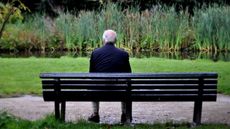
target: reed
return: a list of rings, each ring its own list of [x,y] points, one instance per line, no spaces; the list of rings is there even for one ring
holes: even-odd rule
[[[215,6],[210,6],[206,8],[205,7],[199,10],[197,10],[195,14],[193,24],[194,22],[194,26],[196,38],[196,42],[199,49],[202,49],[208,51],[215,51],[219,50],[220,51],[225,50],[229,50],[230,36],[230,7],[228,6],[221,6],[213,5]]]
[[[27,30],[34,35],[31,35],[33,36],[38,40],[34,42],[35,41],[30,42],[30,44],[34,47],[32,48],[41,49],[43,51],[45,51],[46,48],[48,44],[47,45],[47,40],[49,40],[49,36],[51,35],[50,30],[48,26],[50,24],[48,24],[44,15],[38,15],[38,14],[34,16],[33,19],[31,19],[25,27],[25,29],[28,28]],[[30,37],[32,38],[34,37]]]
[[[80,43],[80,49],[84,49],[95,48],[98,41],[96,25],[97,25],[96,21],[96,17],[95,12],[87,12],[83,11],[78,15],[77,22],[77,35],[76,35],[78,39],[78,43]]]
[[[121,9],[121,7],[117,4],[108,3],[107,6],[103,7],[101,11],[97,13],[98,17],[98,34],[101,34],[99,37],[100,39],[103,32],[106,29],[112,29],[117,31],[118,36],[117,40],[117,44],[120,48],[122,46],[123,40],[125,36],[124,35],[124,31],[125,27],[124,22],[125,17],[124,13]],[[101,39],[100,42],[102,42]]]
[[[127,48],[132,50],[133,49],[139,50],[141,48],[140,43],[140,38],[141,34],[140,36],[141,31],[140,28],[141,24],[140,19],[141,18],[140,14],[135,11],[139,9],[131,8],[131,9],[126,11],[124,25],[125,30],[124,33],[125,39],[124,37],[125,45]]]
[[[75,35],[76,35],[77,30],[76,26],[77,27],[75,23],[76,23],[76,18],[75,16],[70,14],[71,13],[61,13],[59,17],[54,21],[54,30],[56,34],[60,37],[65,44],[65,47],[69,49],[74,49],[76,46],[75,42],[78,42],[75,40],[77,40]]]
[[[129,51],[134,50],[138,51],[145,50],[177,51],[184,50],[209,51],[226,51],[230,50],[230,6],[218,6],[216,5],[204,7],[200,9],[196,9],[193,17],[189,17],[187,11],[176,12],[174,6],[170,7],[159,5],[154,6],[151,10],[140,11],[138,7],[131,7],[122,10],[120,4],[107,3],[109,4],[103,6],[99,11],[80,11],[76,14],[68,12],[60,12],[60,16],[55,19],[51,19],[42,14],[37,14],[29,18],[24,22],[10,24],[7,28],[1,40],[0,47],[2,49],[19,49],[24,48],[29,50],[34,49],[45,50],[49,49],[53,50],[58,49],[65,49],[74,51],[85,50],[90,50],[102,46],[102,34],[105,29],[112,29],[116,30],[118,35],[117,44],[118,47],[124,48]]]
[[[175,9],[172,6],[171,8],[163,7],[162,9],[158,10],[156,17],[154,17],[154,20],[156,24],[154,25],[156,29],[156,34],[160,36],[156,36],[158,41],[160,45],[160,48],[167,51],[176,50],[178,50],[185,47],[189,47],[189,43],[184,41],[184,40],[188,35],[185,33],[188,31],[189,27],[188,21],[189,22],[188,18],[188,14],[183,12],[176,13]]]

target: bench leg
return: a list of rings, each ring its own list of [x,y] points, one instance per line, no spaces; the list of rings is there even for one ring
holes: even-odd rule
[[[66,106],[66,102],[64,101],[62,102],[61,103],[61,120],[64,121],[65,121],[65,114]]]
[[[193,121],[196,125],[200,125],[201,123],[202,108],[202,101],[195,101],[194,104],[194,108]]]
[[[60,118],[60,111],[59,102],[57,101],[55,101],[55,117],[58,121]]]
[[[132,122],[132,102],[126,102],[126,123],[129,124]]]

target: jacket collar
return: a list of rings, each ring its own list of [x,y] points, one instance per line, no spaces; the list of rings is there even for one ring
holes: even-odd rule
[[[106,46],[114,46],[114,43],[110,42],[109,42],[104,45]]]

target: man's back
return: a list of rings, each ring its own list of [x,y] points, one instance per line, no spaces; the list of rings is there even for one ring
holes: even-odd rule
[[[93,52],[91,56],[90,63],[90,72],[131,72],[130,64],[129,61],[129,57],[128,53],[117,48],[111,43],[107,43],[102,47],[95,50]]]
[[[110,72],[127,72],[125,73],[131,72],[131,69],[129,61],[129,57],[128,53],[115,47],[114,44],[116,41],[116,37],[117,35],[115,31],[111,30],[107,30],[103,33],[103,37],[102,35],[104,46],[93,51],[91,55],[90,62],[90,68],[89,72],[102,72],[106,73]],[[93,113],[88,119],[89,121],[98,122],[100,121],[99,112],[99,102],[93,102]],[[122,102],[121,107],[122,105],[122,109],[121,122],[124,123],[127,119],[126,112],[126,103],[124,102]],[[116,86],[114,85],[109,85],[112,86]]]

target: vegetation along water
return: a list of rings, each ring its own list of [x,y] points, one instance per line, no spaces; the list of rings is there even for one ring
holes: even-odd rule
[[[18,17],[22,15],[19,11],[17,15],[13,15],[6,27],[0,40],[0,50],[40,50],[44,51],[51,50],[59,50],[61,49],[74,51],[79,50],[91,50],[102,45],[101,36],[104,30],[108,28],[116,30],[118,34],[117,46],[124,48],[128,51],[154,50],[161,51],[224,51],[230,51],[230,7],[227,5],[215,5],[205,6],[194,10],[194,15],[192,16],[186,11],[176,11],[174,6],[155,5],[149,10],[140,11],[138,7],[130,7],[126,9],[122,9],[119,4],[114,4],[110,3],[101,7],[101,9],[93,11],[81,10],[83,11],[71,11],[67,12],[59,11],[59,16],[55,18],[51,18],[42,13],[32,14],[33,15]]]

